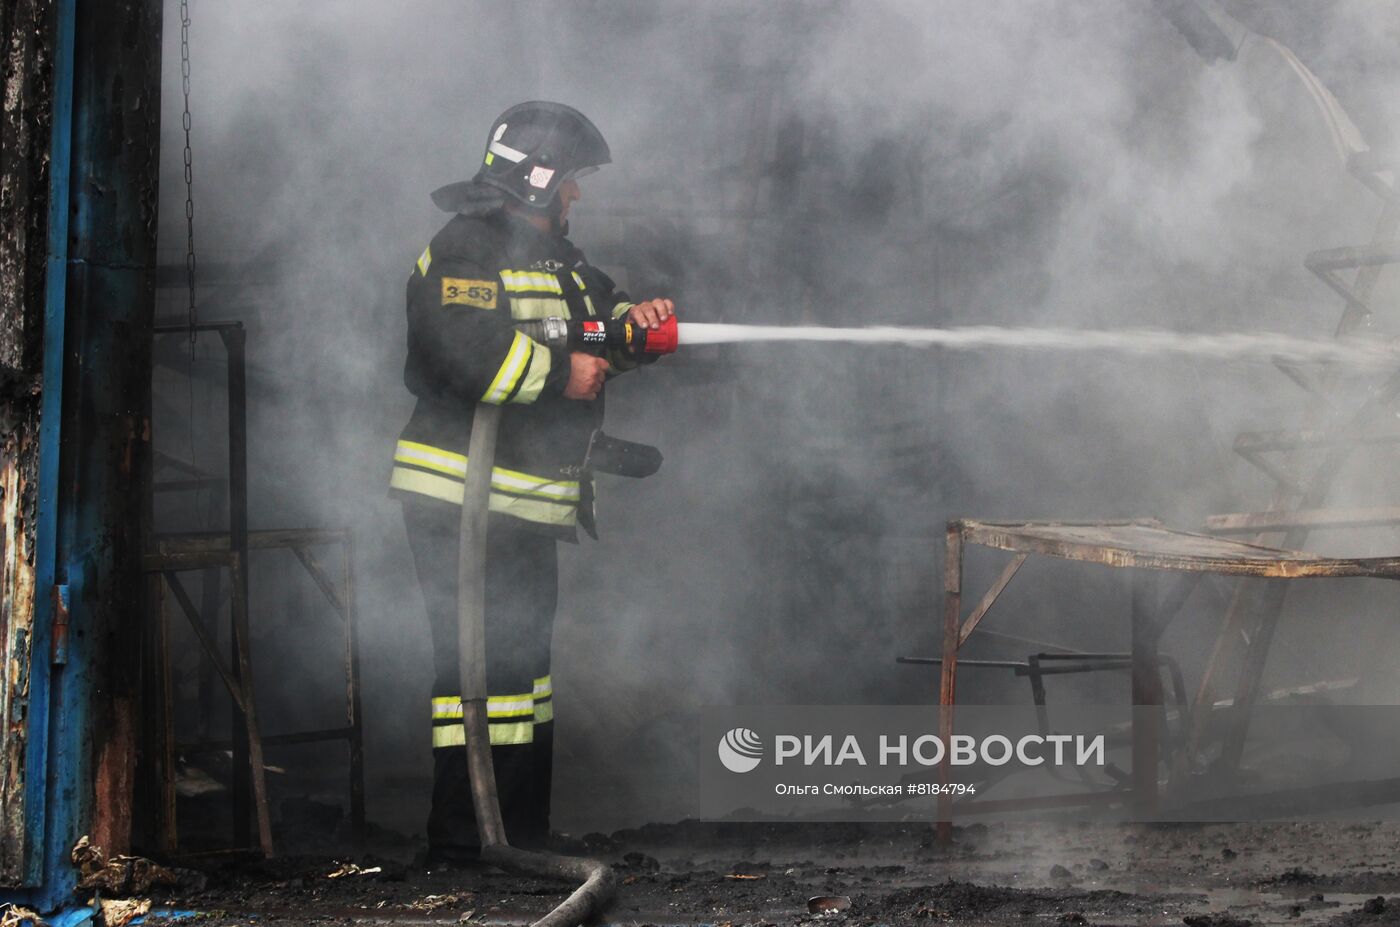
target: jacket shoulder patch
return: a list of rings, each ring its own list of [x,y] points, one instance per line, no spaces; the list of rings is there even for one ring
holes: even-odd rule
[[[496,309],[498,285],[496,281],[443,277],[441,281],[441,301],[443,305],[463,305],[486,309]]]

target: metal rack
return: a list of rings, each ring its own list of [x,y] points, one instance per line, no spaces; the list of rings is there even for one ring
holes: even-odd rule
[[[1325,368],[1314,373],[1280,364],[1280,371],[1318,401],[1334,422],[1323,427],[1239,433],[1233,450],[1274,482],[1271,502],[1264,511],[1224,514],[1207,519],[1206,530],[1216,534],[1246,536],[1257,542],[1293,549],[1303,546],[1313,531],[1400,526],[1400,508],[1386,506],[1346,509],[1324,508],[1342,465],[1360,448],[1400,445],[1400,434],[1385,420],[1400,398],[1400,371],[1393,372],[1367,399],[1342,414],[1344,399],[1332,371]],[[1172,772],[1180,780],[1191,760],[1205,746],[1207,707],[1214,702],[1226,666],[1239,664],[1229,723],[1214,771],[1227,779],[1235,775],[1243,752],[1251,710],[1259,695],[1264,668],[1285,602],[1287,585],[1275,582],[1258,588],[1236,587],[1193,703],[1193,717],[1186,745]],[[1383,202],[1371,241],[1363,245],[1313,251],[1303,265],[1344,300],[1335,332],[1336,337],[1355,336],[1372,317],[1371,299],[1384,267],[1400,262],[1400,201],[1389,171],[1367,149],[1348,156],[1347,171]],[[1295,461],[1291,467],[1280,455],[1311,456],[1311,464]],[[1348,281],[1342,274],[1355,271]]]
[[[149,536],[144,560],[153,611],[149,649],[156,675],[153,696],[159,708],[154,734],[158,789],[157,839],[162,849],[177,849],[174,708],[165,591],[174,597],[199,641],[202,655],[223,683],[233,701],[232,738],[226,741],[204,740],[178,746],[186,751],[231,750],[233,758],[232,811],[235,843],[240,846],[251,844],[250,806],[257,823],[259,848],[269,857],[274,851],[265,775],[264,748],[339,740],[347,742],[351,826],[357,839],[364,830],[363,734],[360,699],[358,640],[355,625],[354,541],[349,528],[248,530],[246,334],[240,321],[198,324],[194,330],[217,332],[228,353],[228,479],[215,478],[178,461],[165,461],[187,478],[152,484],[152,493],[227,489],[228,531]],[[344,625],[345,725],[329,729],[263,735],[257,716],[249,622],[249,554],[250,550],[290,549],[338,615]],[[221,658],[214,628],[220,603],[219,582],[222,571],[228,570],[231,590],[231,653],[228,665]],[[312,549],[333,544],[341,548],[341,582],[335,583]],[[203,602],[197,607],[179,575],[196,569],[202,573]],[[189,335],[188,324],[156,326],[155,336]]]

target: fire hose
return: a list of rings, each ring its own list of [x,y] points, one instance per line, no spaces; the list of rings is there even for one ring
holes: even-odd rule
[[[616,892],[616,879],[610,867],[602,861],[523,850],[509,846],[502,821],[489,742],[485,641],[485,564],[491,479],[502,406],[481,402],[476,409],[468,449],[459,540],[458,595],[459,674],[470,782],[483,862],[514,873],[583,883],[563,902],[535,923],[534,927],[575,927],[599,913]],[[660,330],[648,330],[624,321],[546,319],[519,325],[525,333],[550,346],[578,350],[622,349],[634,353],[672,353],[676,346],[676,323],[673,316]]]

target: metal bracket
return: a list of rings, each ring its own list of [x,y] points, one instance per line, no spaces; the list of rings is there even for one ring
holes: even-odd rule
[[[70,603],[69,584],[54,584],[51,593],[54,609],[51,642],[51,664],[56,665],[66,665],[68,661],[68,634],[70,623]]]

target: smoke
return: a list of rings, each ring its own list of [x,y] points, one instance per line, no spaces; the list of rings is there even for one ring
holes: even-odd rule
[[[846,325],[994,325],[1330,335],[1339,301],[1301,267],[1307,252],[1369,240],[1380,205],[1343,170],[1313,102],[1263,38],[1246,38],[1236,61],[1207,65],[1151,4],[1115,2],[643,2],[190,3],[196,229],[203,317],[240,317],[249,328],[253,526],[343,525],[355,529],[372,815],[412,826],[427,793],[385,785],[427,774],[428,640],[397,507],[385,494],[393,443],[412,406],[400,379],[404,352],[403,280],[442,221],[427,192],[473,173],[491,118],[521,99],[559,99],[588,113],[611,141],[615,164],[586,180],[571,237],[635,296],[674,295],[687,321]],[[1194,360],[912,351],[884,346],[740,345],[696,348],[610,385],[609,431],[662,446],[667,465],[647,482],[599,481],[603,541],[565,549],[556,650],[560,758],[557,825],[596,828],[685,812],[694,753],[687,720],[698,704],[931,701],[932,678],[892,659],[934,649],[943,522],[950,517],[1083,519],[1153,515],[1190,529],[1208,513],[1264,507],[1271,483],[1230,450],[1237,431],[1299,424],[1308,396],[1273,369]],[[269,728],[336,721],[336,627],[314,617],[317,592],[267,554],[254,563],[257,674]],[[1395,104],[1394,26],[1383,4],[1348,2],[1264,11],[1240,2],[1231,9],[1298,50],[1377,139]],[[1117,572],[1036,562],[1022,572],[987,626],[1096,651],[1125,646],[1127,597]],[[192,395],[178,344],[157,376],[156,446],[217,471],[222,459],[221,349],[211,336],[197,345]],[[178,16],[167,9],[161,244],[166,264],[184,263]],[[1223,605],[1203,594],[1171,630],[1166,647],[1198,672]],[[1285,631],[1270,678],[1279,684],[1331,674],[1357,650],[1303,656]],[[1324,606],[1351,611],[1366,642],[1386,642],[1367,597],[1331,588],[1290,612],[1297,626]],[[1375,502],[1373,458],[1356,458],[1335,499]],[[965,699],[1023,699],[1009,679],[964,674]],[[219,524],[188,505],[162,502],[163,528]],[[1125,680],[1094,679],[1066,691],[1122,698]],[[970,563],[967,588],[982,589],[999,565],[991,554]],[[185,312],[180,291],[162,293],[162,315]],[[1368,380],[1343,395],[1354,406]]]

